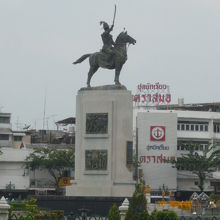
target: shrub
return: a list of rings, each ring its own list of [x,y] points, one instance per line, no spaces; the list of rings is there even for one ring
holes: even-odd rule
[[[37,203],[37,199],[33,198],[29,199],[31,200],[24,200],[25,208],[25,210],[28,214],[33,216],[34,218],[38,212],[38,207],[36,203]]]
[[[210,200],[213,201],[218,202],[216,201],[220,200],[220,195],[219,195],[212,193],[210,196]]]
[[[25,205],[23,201],[10,201],[9,203],[11,211],[25,211]]]
[[[216,197],[214,193],[210,194],[210,195],[209,199],[210,197],[210,201],[215,201],[216,200],[215,196]]]
[[[158,212],[157,209],[153,209],[155,210],[151,213],[150,219],[152,220],[156,220]]]
[[[9,220],[11,215],[12,217],[13,213],[14,215],[18,215],[18,210],[21,215],[21,218],[24,218],[26,220],[30,219],[34,217],[35,217],[38,212],[38,207],[36,203],[37,201],[36,199],[32,198],[29,200],[21,200],[21,198],[16,199],[18,200],[13,200],[9,202],[10,207],[9,214]]]
[[[177,220],[178,218],[177,214],[173,211],[160,211],[154,210],[151,215],[150,219],[153,220]]]
[[[64,213],[64,211],[62,210],[52,210],[48,212],[47,215],[49,218],[62,219],[63,219]]]
[[[64,211],[62,210],[55,210],[47,211],[39,210],[38,206],[37,205],[37,199],[33,198],[29,199],[31,200],[23,200],[19,199],[16,201],[10,201],[10,207],[11,205],[9,212],[9,219],[11,219],[13,215],[14,216],[16,217],[18,215],[16,212],[16,211],[20,211],[19,216],[20,214],[19,219],[29,220],[36,219],[58,219],[56,220],[65,218],[64,217]]]
[[[108,216],[108,220],[120,220],[120,213],[116,204],[113,204],[113,205],[110,210]]]

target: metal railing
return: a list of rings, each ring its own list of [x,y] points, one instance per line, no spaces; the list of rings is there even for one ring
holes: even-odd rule
[[[61,217],[53,217],[49,216],[37,217],[36,218],[31,215],[24,216],[20,215],[12,214],[14,215],[9,216],[8,220],[107,220],[107,217],[105,217],[94,215],[76,215],[69,215]]]
[[[9,216],[8,220],[107,220],[108,218],[106,217],[94,215],[84,215],[80,214],[80,215],[71,214],[66,216],[58,217],[45,216],[43,217],[36,217],[36,218],[31,215],[27,215],[25,216],[13,214],[14,215]],[[178,216],[178,220],[220,220],[220,216]],[[177,220],[174,218],[164,217],[163,219],[150,216],[149,216],[148,220]]]

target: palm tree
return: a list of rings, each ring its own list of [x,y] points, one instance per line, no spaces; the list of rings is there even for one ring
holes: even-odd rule
[[[191,171],[193,173],[198,177],[199,181],[198,186],[202,192],[204,189],[204,182],[207,177],[207,175],[211,172],[215,171],[219,166],[220,168],[220,149],[213,145],[212,147],[211,145],[205,150],[203,150],[201,154],[197,152],[195,152],[195,144],[190,144],[189,149],[189,153],[187,154],[182,154],[182,156],[174,160],[168,161],[171,163],[178,169],[182,168],[185,170]]]

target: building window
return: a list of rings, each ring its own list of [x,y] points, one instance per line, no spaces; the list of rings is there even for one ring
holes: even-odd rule
[[[197,142],[193,141],[194,142],[190,141],[179,140],[177,144],[177,150],[185,151],[189,151],[191,147],[192,148],[194,148],[191,150],[196,151],[203,151],[208,149],[209,143],[208,141],[195,141]]]
[[[185,150],[185,146],[183,145],[181,145],[181,150]]]
[[[4,140],[8,141],[9,139],[9,135],[7,134],[0,134],[0,140]]]
[[[180,130],[180,124],[177,124],[177,130]]]
[[[177,128],[177,130],[188,131],[201,131],[199,132],[203,131],[202,132],[206,131],[207,133],[208,129],[208,122],[204,122],[188,121],[178,121]],[[220,129],[220,126],[219,127]]]
[[[133,163],[133,142],[131,141],[127,141],[127,144],[126,149],[127,147],[126,155],[126,159],[127,165],[132,165]]]
[[[200,131],[203,131],[203,125],[200,125]]]
[[[213,126],[214,132],[215,133],[220,133],[220,123],[214,123],[214,128]]]
[[[0,123],[7,124],[11,123],[10,122],[10,118],[8,117],[0,117]]]
[[[63,173],[63,177],[71,177],[71,170],[69,168],[68,170],[64,170]]]
[[[14,141],[22,141],[22,137],[24,136],[14,136]]]
[[[183,171],[184,170],[185,170],[184,166],[180,166],[176,168],[178,169],[177,170]]]

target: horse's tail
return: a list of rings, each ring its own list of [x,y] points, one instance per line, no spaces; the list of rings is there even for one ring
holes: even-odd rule
[[[90,56],[92,54],[86,54],[82,56],[74,62],[72,63],[74,64],[76,64],[80,63]]]

